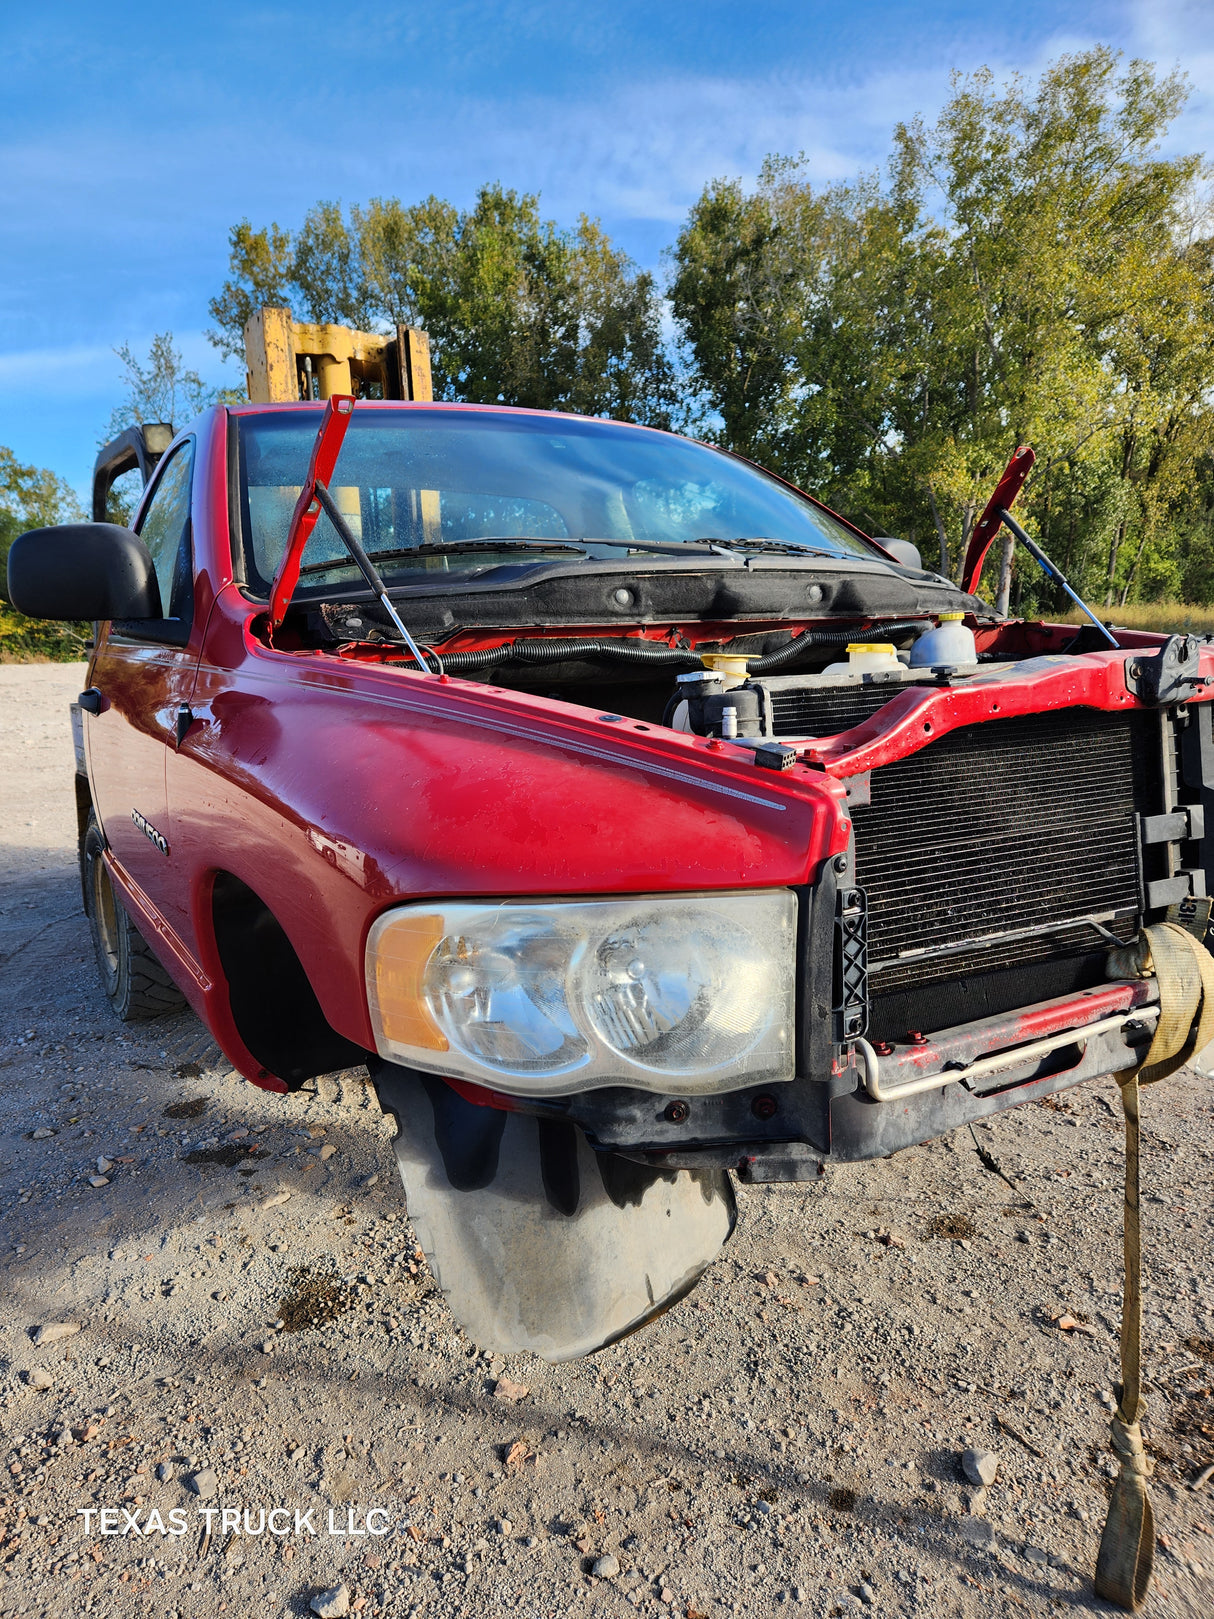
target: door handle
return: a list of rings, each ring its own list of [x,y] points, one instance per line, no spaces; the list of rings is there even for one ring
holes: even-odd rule
[[[92,687],[80,694],[77,700],[78,706],[83,710],[97,716],[102,711],[103,703],[102,693],[96,687]]]

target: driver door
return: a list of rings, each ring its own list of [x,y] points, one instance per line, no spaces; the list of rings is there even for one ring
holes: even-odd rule
[[[102,627],[92,673],[94,687],[100,694],[100,712],[86,715],[86,734],[94,805],[111,854],[124,876],[142,893],[150,909],[179,933],[172,848],[167,811],[166,765],[170,750],[176,746],[178,710],[189,698],[198,654],[189,647],[193,613],[191,498],[195,444],[187,439],[161,462],[136,528],[152,556],[165,617],[151,620],[115,621]]]

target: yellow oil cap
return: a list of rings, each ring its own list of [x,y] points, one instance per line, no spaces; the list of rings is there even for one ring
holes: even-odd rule
[[[938,622],[942,623],[963,621],[966,616],[964,612],[950,612],[938,614]]]
[[[895,649],[891,643],[852,643],[847,646],[847,654],[893,654]]]

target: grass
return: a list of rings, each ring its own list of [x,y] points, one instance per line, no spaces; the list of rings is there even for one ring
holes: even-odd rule
[[[1193,605],[1171,601],[1162,601],[1153,603],[1137,603],[1111,608],[1093,605],[1099,617],[1121,627],[1170,633],[1181,633],[1214,635],[1214,606]]]

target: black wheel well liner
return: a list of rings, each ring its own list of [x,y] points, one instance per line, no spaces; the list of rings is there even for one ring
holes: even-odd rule
[[[295,1091],[309,1078],[365,1062],[369,1052],[335,1031],[329,1024],[305,970],[282,925],[259,895],[238,877],[224,870],[214,875],[211,898],[212,921],[217,952],[227,983],[230,1007],[239,1037],[255,1060]]]

